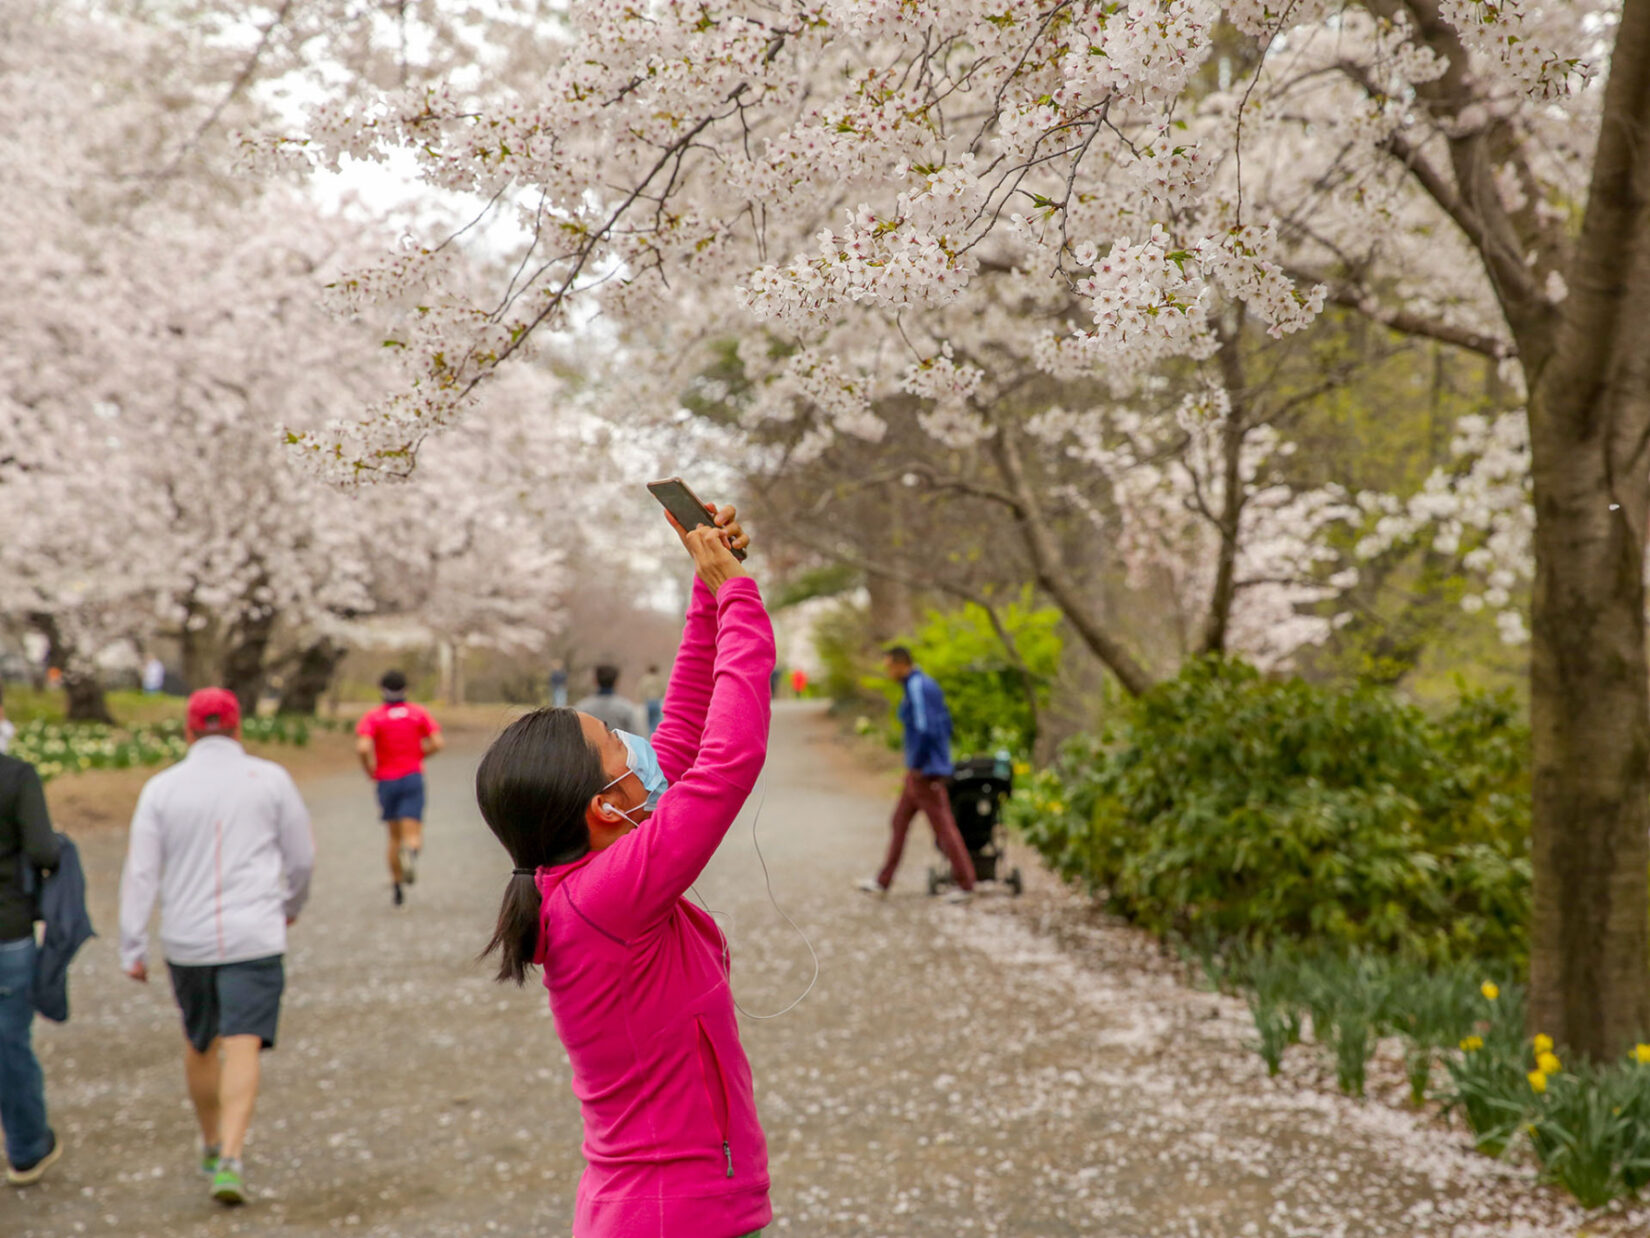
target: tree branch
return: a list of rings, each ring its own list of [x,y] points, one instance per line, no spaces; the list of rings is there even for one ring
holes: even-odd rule
[[[1328,289],[1328,299],[1331,303],[1359,312],[1373,321],[1401,334],[1429,339],[1478,354],[1496,362],[1514,355],[1515,349],[1510,341],[1485,333],[1439,321],[1400,307],[1383,304],[1358,286],[1300,267],[1294,267],[1290,269],[1291,277],[1303,282],[1324,284]]]

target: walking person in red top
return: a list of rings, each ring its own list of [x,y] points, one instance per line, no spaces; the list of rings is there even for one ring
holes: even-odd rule
[[[555,1026],[572,1065],[572,1087],[581,1104],[587,1169],[578,1185],[573,1226],[574,1238],[733,1238],[758,1232],[772,1221],[766,1143],[757,1115],[751,1069],[740,1041],[729,980],[728,946],[711,917],[684,897],[738,816],[762,769],[767,750],[774,637],[759,591],[729,548],[748,545],[731,508],[711,509],[717,525],[682,534],[698,575],[658,729],[651,739],[613,729],[592,715],[568,708],[539,710],[510,725],[488,751],[476,773],[478,806],[514,864],[489,952],[500,953],[499,979],[521,983],[530,966],[541,965]]]
[[[445,747],[439,726],[424,708],[406,700],[406,677],[400,670],[389,670],[381,677],[382,704],[362,717],[357,726],[357,752],[368,777],[375,781],[382,818],[388,830],[388,861],[392,879],[394,905],[401,906],[404,901],[403,887],[414,883],[422,842],[422,819],[425,807],[424,759]]]

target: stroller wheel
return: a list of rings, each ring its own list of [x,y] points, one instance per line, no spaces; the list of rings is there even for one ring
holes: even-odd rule
[[[1007,879],[1006,883],[1011,889],[1014,895],[1018,896],[1023,893],[1023,882],[1021,870],[1017,867],[1012,870]]]

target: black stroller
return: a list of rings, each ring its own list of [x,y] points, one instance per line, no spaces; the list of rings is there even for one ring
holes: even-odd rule
[[[1023,892],[1022,872],[1016,867],[999,877],[999,865],[1005,861],[1005,830],[1000,821],[1001,805],[1012,789],[1012,768],[1007,758],[972,757],[957,762],[948,790],[952,811],[979,881],[1000,881],[1017,896]],[[948,864],[928,868],[928,894],[935,895],[955,881]]]

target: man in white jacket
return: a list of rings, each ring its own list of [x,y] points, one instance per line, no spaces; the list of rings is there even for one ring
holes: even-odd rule
[[[284,979],[286,933],[306,901],[315,855],[309,817],[292,779],[280,765],[248,755],[240,743],[240,711],[235,696],[219,687],[195,691],[187,703],[188,753],[183,761],[149,779],[140,796],[132,823],[121,889],[120,942],[122,966],[135,981],[148,980],[148,925],[157,894],[162,903],[160,940],[184,1023],[186,1077],[203,1141],[202,1170],[212,1178],[211,1196],[226,1205],[245,1202],[241,1155],[259,1087],[259,1051],[274,1046]]]

